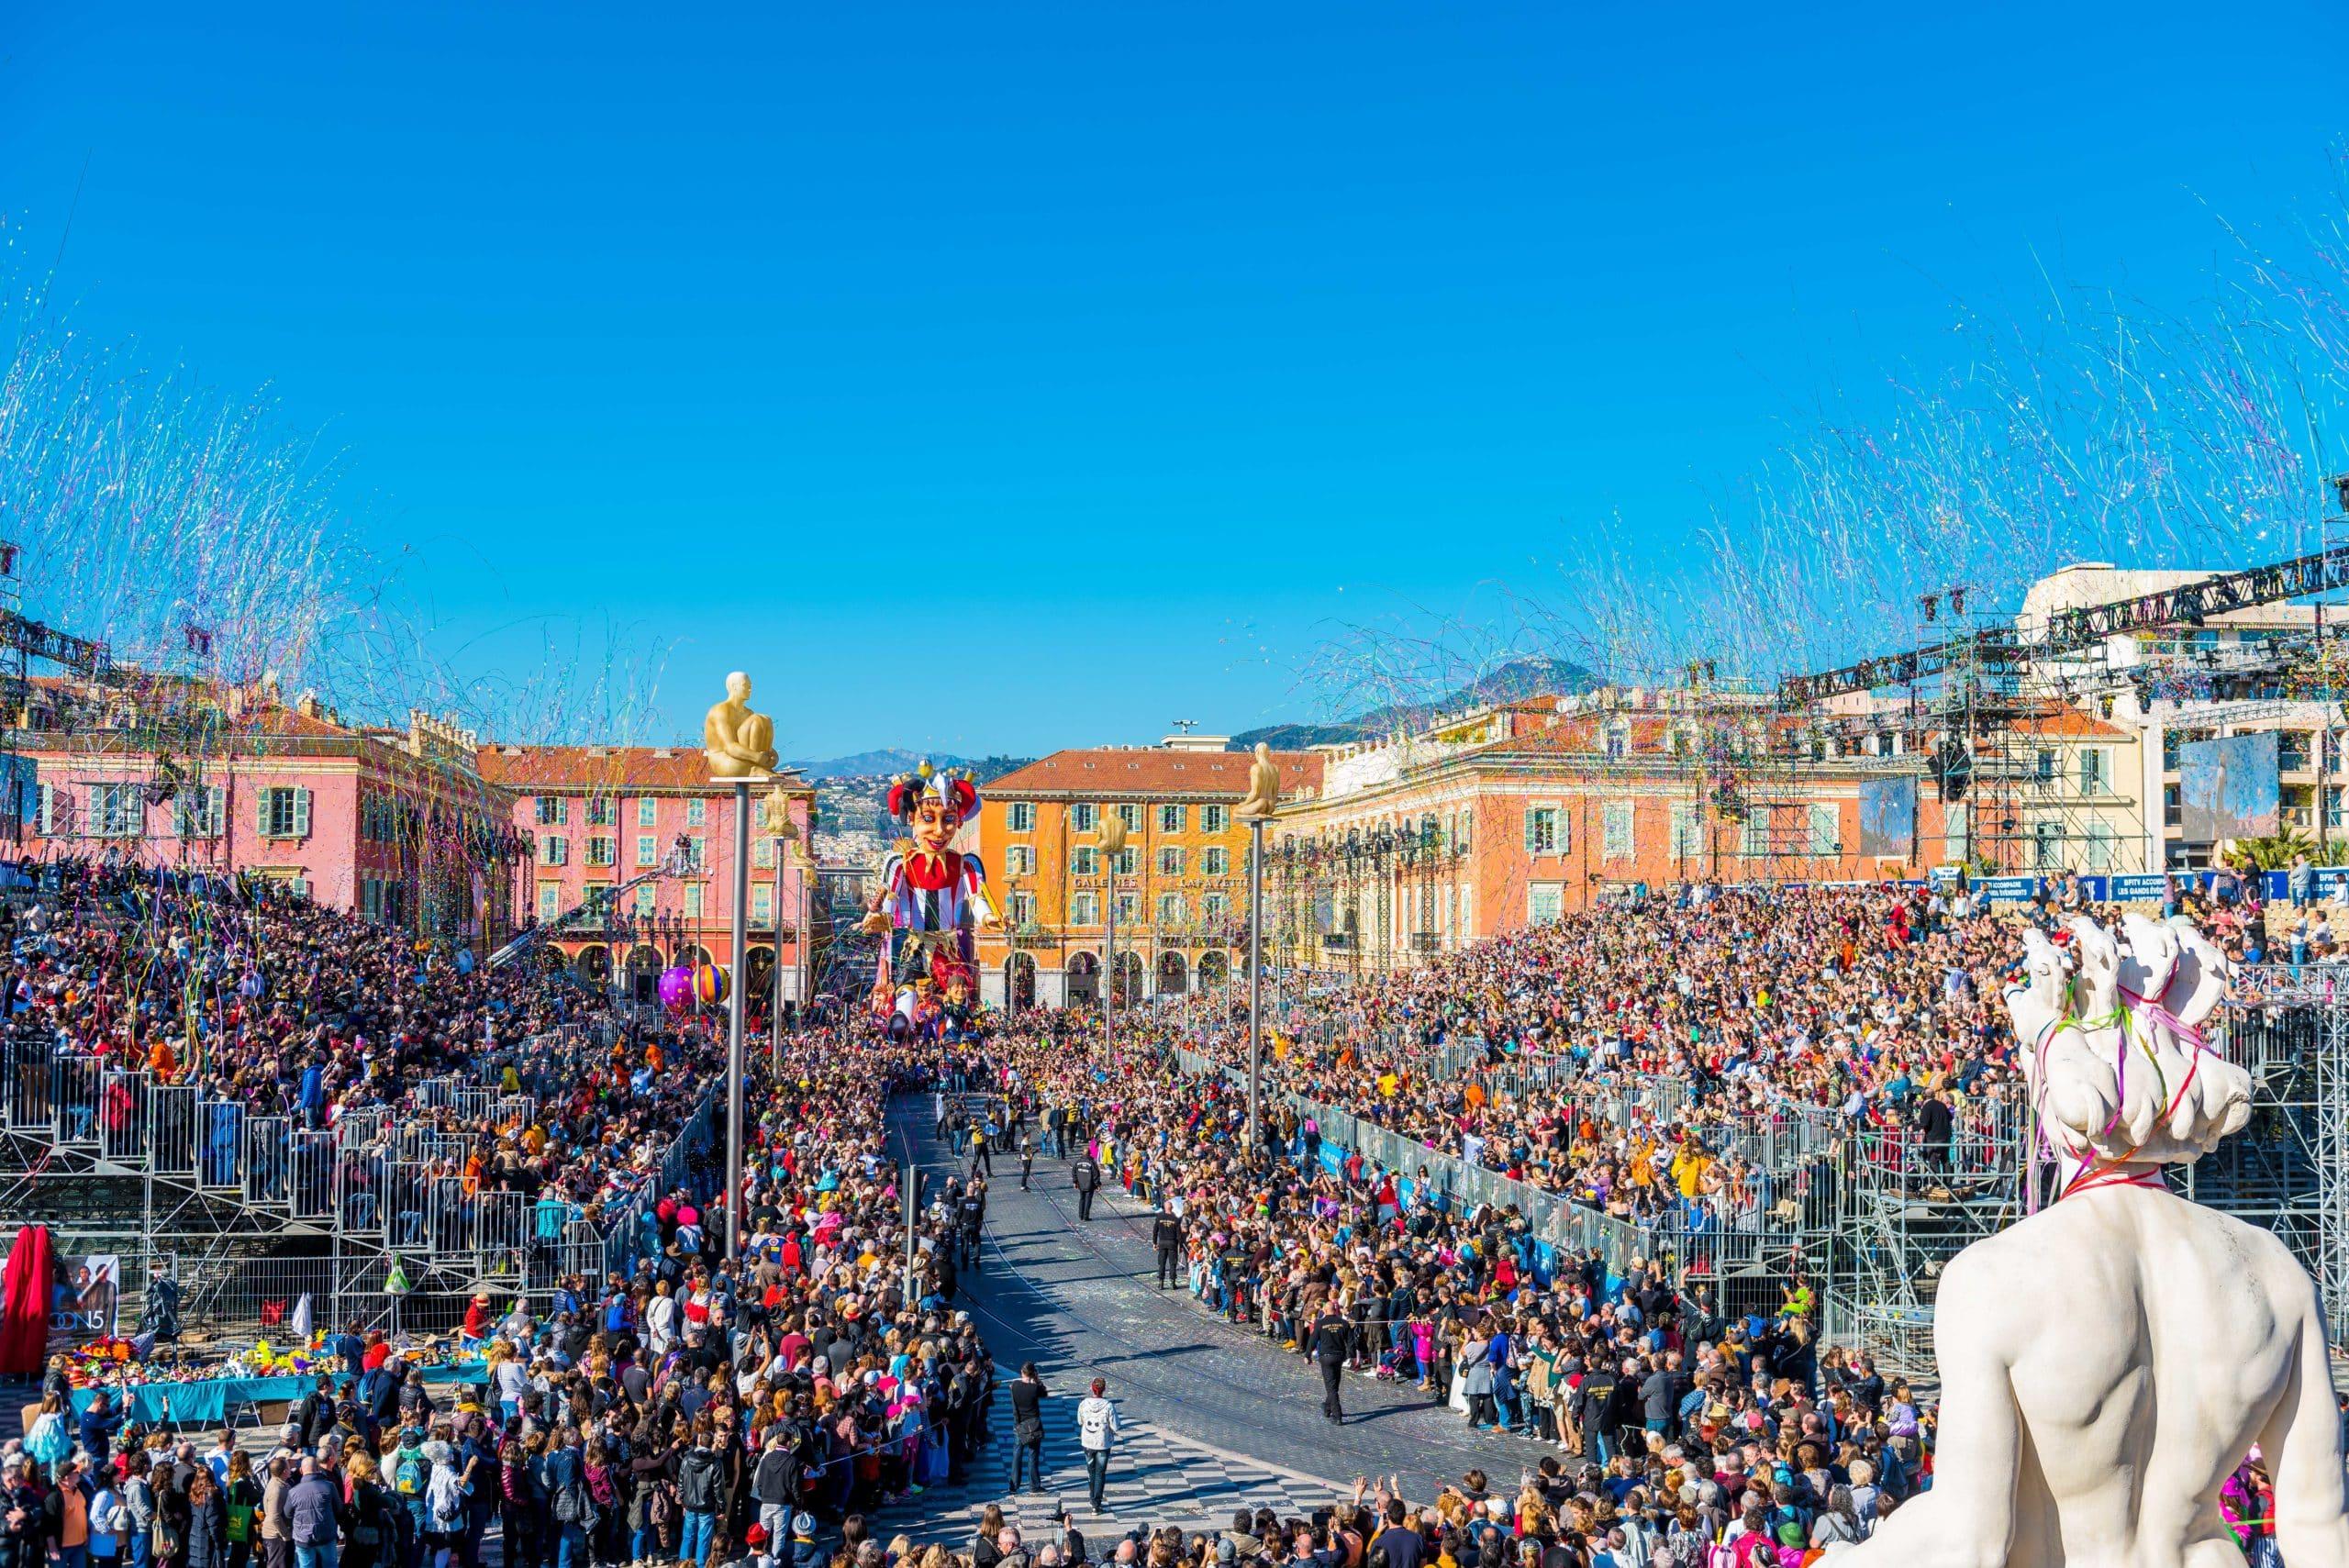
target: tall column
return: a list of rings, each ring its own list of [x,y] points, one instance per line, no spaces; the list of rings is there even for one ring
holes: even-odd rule
[[[729,978],[728,1139],[726,1214],[726,1255],[729,1262],[739,1261],[741,1230],[744,1094],[743,1090],[747,924],[750,882],[750,780],[733,780],[734,811],[734,842],[731,936],[731,969]]]
[[[1247,1115],[1247,1133],[1251,1154],[1260,1147],[1260,1097],[1262,1040],[1261,1009],[1263,860],[1265,821],[1263,817],[1252,817],[1249,821],[1251,841],[1249,883],[1250,897],[1248,968],[1249,981],[1249,1073]]]

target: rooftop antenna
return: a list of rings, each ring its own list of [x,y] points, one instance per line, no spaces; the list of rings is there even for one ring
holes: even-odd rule
[[[1177,718],[1171,721],[1173,728],[1180,733],[1186,735],[1194,731],[1197,727],[1198,721],[1186,718]]]

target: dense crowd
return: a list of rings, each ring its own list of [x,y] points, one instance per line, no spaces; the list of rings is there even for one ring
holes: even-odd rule
[[[1828,891],[1765,901],[1731,892],[1596,912],[1284,1007],[1268,1062],[1267,1135],[1252,1146],[1238,1084],[1178,1069],[1176,1049],[1243,1061],[1244,1018],[1229,995],[1126,1017],[1113,1051],[1089,1013],[996,1015],[944,1041],[796,1035],[751,1087],[740,1262],[725,1260],[728,1195],[707,1137],[679,1185],[651,1191],[660,1158],[703,1105],[716,1045],[689,1029],[605,1037],[574,1029],[596,999],[540,973],[480,972],[299,904],[229,906],[217,894],[70,868],[61,895],[12,917],[16,1025],[318,1129],[374,1106],[428,1117],[467,1142],[466,1184],[551,1195],[584,1218],[632,1196],[644,1230],[631,1265],[506,1310],[478,1299],[462,1334],[486,1352],[486,1382],[449,1394],[423,1383],[400,1339],[348,1326],[328,1342],[337,1362],[262,1455],[139,1429],[100,1403],[77,1417],[62,1386],[6,1459],[0,1568],[110,1559],[139,1568],[472,1568],[489,1536],[518,1568],[746,1562],[759,1568],[1066,1568],[1082,1561],[1370,1568],[1786,1568],[1855,1540],[1932,1476],[1933,1409],[1861,1357],[1819,1344],[1814,1291],[1797,1255],[1774,1302],[1726,1304],[1679,1260],[1560,1245],[1511,1201],[1478,1201],[1432,1170],[1453,1159],[1622,1218],[1732,1227],[1767,1216],[1783,1195],[1724,1145],[1727,1129],[1789,1110],[1932,1142],[2018,1093],[1996,999],[2020,914],[1929,891]],[[959,1482],[991,1432],[997,1373],[959,1298],[1002,1157],[1030,1172],[1039,1152],[1065,1162],[1088,1217],[1095,1188],[1119,1185],[1151,1207],[1161,1285],[1322,1367],[1332,1416],[1348,1369],[1450,1402],[1468,1429],[1538,1438],[1552,1453],[1514,1489],[1473,1472],[1419,1503],[1367,1483],[1307,1520],[1252,1512],[1203,1537],[1160,1529],[1088,1544],[1074,1518],[1035,1543],[993,1515],[963,1552],[876,1538],[874,1511]],[[910,1215],[887,1107],[912,1095],[970,1162]],[[468,1126],[414,1085],[449,1073],[533,1097],[521,1123]],[[1427,1160],[1390,1169],[1326,1142],[1315,1107],[1330,1106],[1421,1143]],[[1032,1452],[1036,1407],[1010,1385],[1015,1449]],[[2254,1550],[2262,1475],[2239,1474]]]

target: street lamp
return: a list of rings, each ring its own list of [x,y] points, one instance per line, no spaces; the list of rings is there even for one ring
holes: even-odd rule
[[[1247,1115],[1247,1133],[1251,1160],[1261,1146],[1262,1017],[1261,1006],[1263,867],[1265,828],[1276,807],[1281,786],[1277,767],[1272,762],[1268,744],[1260,742],[1255,751],[1248,794],[1234,810],[1235,817],[1247,823],[1250,830],[1249,886],[1249,1073]]]
[[[1116,932],[1117,900],[1116,884],[1117,861],[1126,846],[1128,830],[1123,818],[1113,806],[1106,811],[1096,832],[1106,880],[1105,930],[1105,958],[1102,995],[1105,1051],[1111,1042],[1113,1006],[1112,1000],[1117,975]]]
[[[771,1059],[773,1071],[779,1076],[782,1070],[784,984],[781,957],[785,861],[791,845],[800,839],[800,831],[789,814],[789,795],[777,784],[764,798],[762,805],[762,826],[775,840],[774,906],[775,923],[775,948],[771,1004]],[[795,940],[804,964],[806,936],[804,918],[795,928]],[[800,1001],[805,1005],[804,984]]]

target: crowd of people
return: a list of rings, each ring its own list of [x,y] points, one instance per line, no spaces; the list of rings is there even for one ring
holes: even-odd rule
[[[1732,891],[1585,914],[1419,968],[1285,1000],[1268,1062],[1267,1135],[1252,1144],[1239,1085],[1179,1069],[1175,1050],[1242,1061],[1244,1017],[1226,996],[1125,1017],[1113,1051],[1089,1013],[991,1014],[957,1041],[793,1034],[751,1087],[744,1188],[727,1194],[706,1124],[682,1183],[662,1191],[655,1172],[706,1099],[718,1046],[706,1029],[588,1030],[597,998],[527,967],[495,973],[416,950],[377,927],[286,904],[69,867],[56,895],[0,915],[16,956],[7,992],[14,1028],[317,1129],[373,1107],[423,1117],[465,1145],[465,1190],[521,1190],[596,1223],[625,1199],[639,1232],[605,1278],[565,1280],[549,1300],[476,1305],[462,1332],[486,1353],[486,1383],[445,1393],[413,1375],[397,1339],[346,1327],[330,1343],[340,1362],[264,1453],[195,1453],[184,1439],[56,1407],[13,1451],[0,1568],[58,1547],[170,1568],[475,1565],[486,1535],[523,1568],[668,1562],[889,1568],[939,1555],[873,1538],[873,1513],[959,1482],[994,1430],[997,1373],[960,1299],[1002,1161],[1065,1160],[1088,1219],[1093,1190],[1116,1184],[1151,1207],[1162,1286],[1319,1366],[1332,1418],[1349,1370],[1451,1402],[1467,1429],[1538,1438],[1553,1454],[1514,1491],[1473,1473],[1418,1504],[1369,1485],[1308,1521],[1252,1515],[1207,1538],[1126,1537],[1100,1554],[1122,1562],[1313,1560],[1324,1566],[1616,1568],[1776,1568],[1865,1536],[1878,1515],[1931,1481],[1933,1410],[1860,1358],[1819,1343],[1814,1290],[1796,1258],[1776,1302],[1728,1304],[1679,1258],[1562,1247],[1511,1202],[1472,1200],[1433,1170],[1456,1161],[1627,1220],[1738,1226],[1795,1196],[1734,1151],[1731,1129],[1789,1112],[1928,1144],[2020,1093],[1996,995],[2016,951],[2008,912],[1931,890],[1836,890],[1765,900]],[[924,1108],[971,1164],[909,1208],[889,1104],[934,1094]],[[1090,1551],[1074,1519],[1045,1542],[983,1530],[969,1568],[1063,1568]],[[1333,1107],[1423,1146],[1427,1160],[1387,1168],[1325,1141],[1315,1106]],[[449,1073],[530,1097],[527,1118],[476,1126],[415,1086]]]

